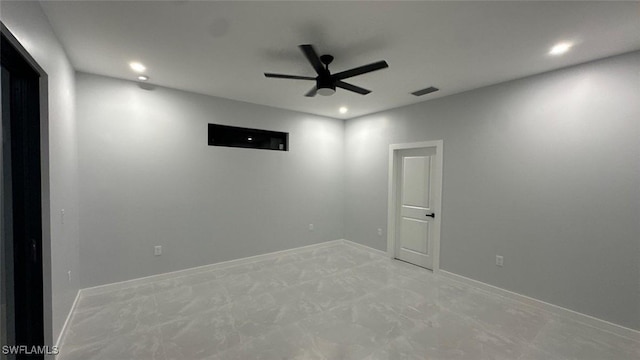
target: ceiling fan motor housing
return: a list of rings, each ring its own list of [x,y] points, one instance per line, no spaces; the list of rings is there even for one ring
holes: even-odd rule
[[[336,89],[335,82],[330,76],[318,76],[316,80],[317,84],[317,94],[324,96],[329,96],[335,93]]]

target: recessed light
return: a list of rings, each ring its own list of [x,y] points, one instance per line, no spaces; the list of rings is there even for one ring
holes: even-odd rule
[[[549,54],[552,55],[560,55],[566,53],[573,45],[572,43],[564,42],[565,43],[560,43],[555,45],[550,49]]]
[[[139,73],[144,72],[146,69],[146,67],[142,64],[138,62],[132,62],[129,64],[132,70]]]
[[[145,81],[149,80],[149,77],[145,75],[141,75],[136,78],[141,81]]]
[[[343,106],[339,108],[339,112],[342,114],[344,114],[348,112],[348,108],[344,106]]]
[[[252,137],[248,137],[247,139],[248,141],[252,141]]]

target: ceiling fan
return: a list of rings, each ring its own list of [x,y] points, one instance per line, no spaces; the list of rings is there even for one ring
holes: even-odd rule
[[[312,45],[299,45],[302,51],[318,75],[316,77],[266,73],[264,75],[269,78],[293,79],[298,80],[315,80],[317,85],[304,95],[311,98],[317,94],[325,96],[329,96],[335,93],[337,87],[364,95],[370,93],[371,91],[345,82],[342,80],[355,76],[382,69],[387,68],[388,64],[384,61],[380,61],[341,72],[335,74],[331,74],[328,68],[329,64],[333,61],[334,57],[330,55],[326,55],[318,56]]]

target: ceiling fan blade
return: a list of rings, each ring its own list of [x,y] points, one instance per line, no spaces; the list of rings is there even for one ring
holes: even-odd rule
[[[290,79],[303,80],[315,80],[315,78],[314,77],[302,76],[292,75],[280,74],[268,73],[264,73],[265,77],[272,78]]]
[[[340,72],[332,75],[334,79],[340,80],[370,72],[386,68],[389,66],[385,61],[379,61],[374,63],[362,66],[352,69]]]
[[[335,83],[336,87],[344,88],[343,89],[358,93],[362,95],[366,95],[372,91],[350,84],[339,80]]]
[[[305,94],[306,97],[314,97],[316,94],[317,90],[317,86],[314,86],[310,91]]]
[[[323,66],[317,54],[312,45],[306,44],[299,46],[302,51],[305,55],[308,60],[311,64],[316,72],[316,73],[321,74],[327,71]]]

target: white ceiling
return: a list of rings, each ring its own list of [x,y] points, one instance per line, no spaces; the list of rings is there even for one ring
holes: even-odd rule
[[[126,79],[136,79],[127,63],[135,59],[147,65],[151,83],[215,96],[338,118],[349,118],[464,91],[599,58],[640,49],[640,2],[420,2],[376,1],[329,2],[325,1],[271,2],[132,1],[126,2],[96,1],[46,1],[42,5],[76,70]],[[306,43],[313,44],[320,55],[328,53],[336,57],[330,69],[335,72],[385,59],[390,68],[349,79],[351,83],[373,91],[364,96],[339,89],[333,96],[308,98],[303,95],[315,84],[311,81],[268,79],[262,75],[266,72],[316,76],[297,46]],[[554,57],[547,54],[551,46],[560,41],[572,41],[576,44],[566,55]],[[441,88],[439,92],[417,98],[409,93],[429,86]],[[339,106],[349,106],[346,116],[338,113]]]

